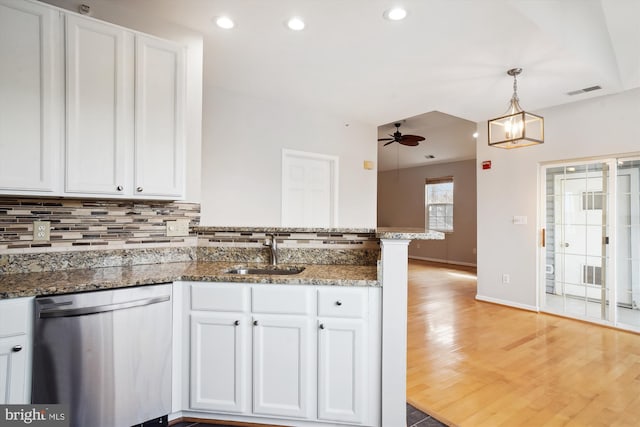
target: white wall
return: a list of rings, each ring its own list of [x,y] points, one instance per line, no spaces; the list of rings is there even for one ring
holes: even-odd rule
[[[364,170],[363,160],[377,161],[377,126],[360,123],[310,108],[284,104],[276,99],[261,99],[207,85],[205,80],[203,113],[202,188],[202,225],[233,226],[281,226],[281,164],[282,148],[339,156],[339,178],[338,227],[376,227],[376,170]],[[205,56],[205,76],[215,72],[215,59]]]
[[[150,15],[140,15],[105,0],[40,0],[45,3],[76,12],[81,4],[88,4],[91,8],[91,17],[166,39],[175,41],[187,47],[186,67],[187,71],[185,124],[186,136],[186,157],[187,161],[186,176],[186,201],[196,202],[200,200],[201,184],[200,158],[202,135],[202,121],[203,39],[202,35],[191,30],[161,20],[155,19]]]
[[[478,298],[531,308],[536,307],[537,272],[537,258],[539,251],[538,199],[539,195],[539,163],[559,160],[600,157],[618,154],[640,154],[640,88],[615,95],[601,97],[538,111],[545,118],[545,144],[510,151],[487,146],[487,122],[478,123],[477,167],[478,227]],[[527,225],[514,225],[511,220],[515,214],[529,217]],[[480,165],[483,160],[492,160],[492,170],[482,170]],[[510,284],[502,284],[502,276],[505,272],[510,275]]]

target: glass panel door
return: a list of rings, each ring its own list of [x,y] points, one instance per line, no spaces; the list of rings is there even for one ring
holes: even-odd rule
[[[620,158],[612,160],[546,166],[542,168],[543,178],[543,226],[545,230],[545,244],[542,250],[543,278],[540,295],[541,310],[609,324],[620,327],[640,331],[640,158]]]
[[[617,163],[616,228],[616,271],[617,293],[617,319],[619,324],[637,329],[640,327],[640,195],[640,159],[618,159]]]
[[[545,285],[541,297],[541,306],[543,310],[571,316],[596,320],[609,320],[611,316],[609,304],[610,294],[608,269],[609,265],[609,247],[608,243],[610,187],[609,178],[610,165],[606,162],[587,163],[545,167],[545,189],[546,242],[544,254],[545,270]]]

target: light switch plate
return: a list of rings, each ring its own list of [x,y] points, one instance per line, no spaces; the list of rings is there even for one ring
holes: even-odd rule
[[[166,221],[166,236],[170,237],[185,236],[189,236],[189,220],[176,220],[172,221]]]
[[[33,221],[33,241],[50,241],[50,221]]]

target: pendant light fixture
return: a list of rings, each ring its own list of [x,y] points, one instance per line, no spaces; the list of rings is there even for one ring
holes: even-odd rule
[[[522,72],[522,68],[514,68],[507,71],[507,74],[514,77],[513,89],[514,91],[507,112],[502,116],[488,121],[489,146],[509,149],[529,146],[544,143],[544,122],[543,117],[523,111],[519,103],[519,99],[517,93],[517,76]]]

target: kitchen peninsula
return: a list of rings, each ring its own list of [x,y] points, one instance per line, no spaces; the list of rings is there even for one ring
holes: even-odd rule
[[[0,299],[40,296],[163,283],[174,283],[174,328],[173,419],[210,418],[234,421],[275,422],[285,425],[331,425],[332,420],[349,422],[349,418],[331,412],[331,402],[322,402],[322,384],[317,384],[318,412],[320,416],[302,424],[299,418],[308,418],[309,408],[281,417],[266,405],[249,418],[232,414],[248,410],[245,402],[236,409],[216,410],[216,404],[195,397],[199,391],[190,383],[206,374],[206,370],[194,372],[189,366],[197,362],[189,356],[189,343],[194,340],[192,329],[207,323],[188,326],[189,317],[209,321],[206,311],[190,309],[196,295],[201,307],[230,293],[237,293],[239,301],[251,297],[254,304],[276,288],[278,297],[265,300],[272,304],[279,300],[293,307],[301,300],[311,303],[311,319],[331,332],[333,314],[326,314],[336,304],[345,304],[340,308],[348,311],[343,324],[338,323],[337,330],[351,324],[364,325],[365,330],[376,335],[367,340],[364,352],[371,352],[365,360],[376,375],[368,375],[368,388],[358,387],[369,410],[364,416],[355,401],[352,424],[380,426],[403,425],[405,414],[407,264],[408,243],[414,239],[443,239],[442,233],[411,229],[299,228],[273,227],[191,227],[189,247],[89,251],[0,254]],[[269,248],[264,242],[270,237],[277,240],[279,265],[305,267],[301,273],[282,275],[229,273],[233,269],[244,266],[269,268]],[[271,319],[244,307],[244,316],[264,322]],[[350,314],[351,300],[365,303],[363,311]],[[355,375],[353,383],[363,379]],[[76,267],[57,270],[59,266]],[[313,364],[320,363],[313,356]]]

